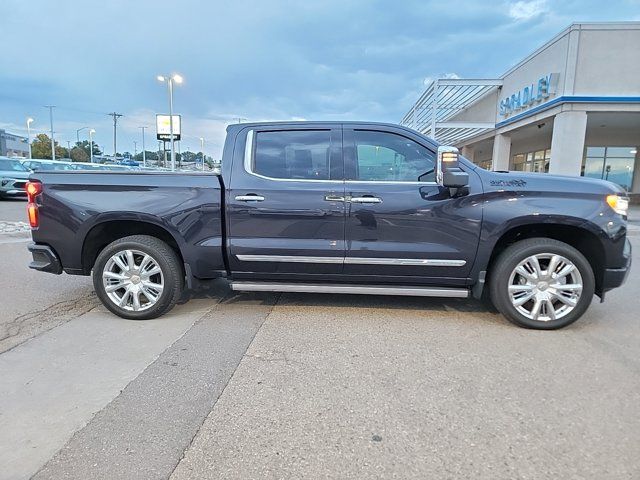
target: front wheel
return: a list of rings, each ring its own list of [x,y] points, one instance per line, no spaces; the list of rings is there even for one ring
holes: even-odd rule
[[[590,264],[580,252],[566,243],[546,238],[533,238],[520,241],[511,245],[496,259],[490,281],[490,294],[495,307],[510,321],[522,327],[537,329],[557,329],[568,325],[579,319],[589,306],[594,295],[595,285],[594,275]]]
[[[116,240],[103,249],[96,260],[93,270],[93,283],[97,295],[105,307],[122,318],[140,320],[156,318],[169,311],[179,299],[183,285],[183,278],[181,264],[175,252],[164,242],[154,237],[143,235],[135,235]]]

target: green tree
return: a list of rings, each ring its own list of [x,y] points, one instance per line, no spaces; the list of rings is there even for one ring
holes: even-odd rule
[[[157,161],[158,159],[158,152],[152,151],[148,151],[147,149],[146,154],[146,160],[149,161]],[[138,162],[142,162],[143,160],[143,156],[142,152],[141,152],[134,156],[134,160]]]
[[[84,140],[80,142],[76,142],[76,145],[72,148],[71,153],[71,157],[73,161],[80,162],[86,162],[90,160],[90,141]],[[97,156],[102,154],[102,152],[97,144],[94,141],[93,146],[93,155]]]
[[[90,158],[85,150],[80,147],[76,146],[71,149],[71,156],[70,158],[75,162],[87,162]]]
[[[32,142],[32,157],[36,159],[52,159],[51,140],[46,134],[38,134]],[[55,148],[55,152],[56,158],[64,158],[68,154],[67,150],[59,145],[57,141],[54,142]]]

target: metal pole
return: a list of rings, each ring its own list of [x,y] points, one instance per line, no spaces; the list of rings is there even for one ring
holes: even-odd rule
[[[68,148],[69,159],[71,159],[71,152],[70,141],[67,140]]]
[[[79,132],[85,129],[87,129],[90,127],[83,127],[81,128],[76,130],[77,139],[77,143],[80,143],[79,136]]]
[[[50,124],[51,142],[52,156],[52,160],[55,160],[55,143],[54,139],[53,118],[53,111],[54,105],[48,105],[44,108],[49,108],[50,114]]]
[[[93,140],[92,138],[93,130],[89,130],[90,145],[90,162],[93,163],[94,163],[93,156]]]
[[[436,122],[438,102],[439,86],[439,81],[435,79],[434,86],[434,96],[431,107],[431,137],[434,141],[436,137]]]
[[[132,142],[134,143],[134,160],[137,155],[137,143],[136,141]]]
[[[32,159],[32,151],[31,140],[30,125],[33,120],[32,118],[28,118],[27,120],[28,140],[29,155],[29,159]]]
[[[117,158],[116,153],[117,155],[117,122],[118,118],[124,116],[121,114],[119,114],[115,112],[107,114],[113,117],[114,131],[113,141],[114,153],[114,162],[115,162]]]
[[[175,159],[176,161],[175,152],[174,136],[173,123],[173,79],[170,75],[167,81],[168,85],[169,101],[170,129],[171,158],[171,170],[175,172]]]
[[[142,130],[142,140],[143,160],[143,167],[146,167],[146,160],[145,141],[145,129],[148,127],[143,126],[142,127],[138,127]]]
[[[202,171],[206,170],[205,169],[205,164],[204,145],[204,138],[202,137],[200,138],[201,146],[202,164]]]

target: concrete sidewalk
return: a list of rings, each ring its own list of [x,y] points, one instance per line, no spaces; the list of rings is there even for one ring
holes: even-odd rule
[[[190,328],[192,324],[213,306],[210,300],[200,300],[178,307],[170,314],[158,320],[139,322],[120,319],[101,307],[44,333],[0,355],[0,479],[28,478],[35,473],[82,427],[111,401],[163,351]]]

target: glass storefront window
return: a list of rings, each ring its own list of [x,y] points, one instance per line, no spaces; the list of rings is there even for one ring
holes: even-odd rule
[[[550,149],[540,150],[532,152],[523,153],[514,155],[512,160],[513,170],[518,171],[533,172],[544,173],[548,172],[549,168]]]
[[[631,190],[637,147],[587,147],[585,156],[582,167],[582,176],[608,180],[618,184],[627,191]]]

